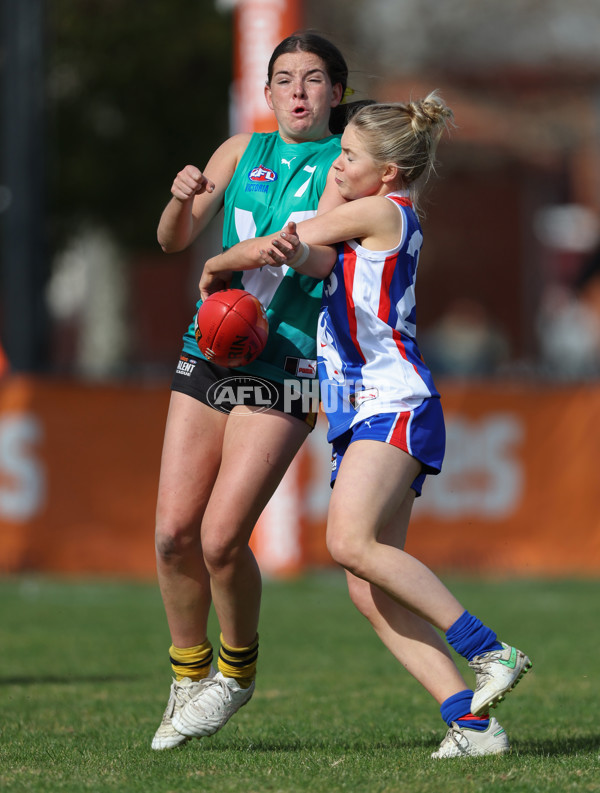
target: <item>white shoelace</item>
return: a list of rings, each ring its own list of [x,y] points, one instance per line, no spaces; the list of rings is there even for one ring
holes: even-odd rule
[[[231,702],[231,692],[225,680],[220,678],[212,678],[202,681],[200,690],[195,694],[198,698],[193,704],[193,706],[208,716],[216,714],[223,705],[223,699],[227,703]]]

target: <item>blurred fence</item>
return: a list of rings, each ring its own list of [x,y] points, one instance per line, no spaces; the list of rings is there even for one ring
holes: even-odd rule
[[[441,384],[448,431],[448,448],[443,474],[427,479],[423,497],[417,501],[407,549],[437,569],[521,575],[571,575],[600,573],[600,490],[597,473],[600,456],[600,384],[548,387],[507,384]],[[149,577],[154,575],[153,523],[162,438],[169,396],[168,386],[95,386],[63,381],[9,375],[0,382],[0,569],[4,574],[31,571]],[[331,564],[324,542],[326,513],[329,496],[329,449],[325,439],[325,420],[323,416],[260,519],[252,542],[264,572],[277,575],[301,572],[304,568]]]

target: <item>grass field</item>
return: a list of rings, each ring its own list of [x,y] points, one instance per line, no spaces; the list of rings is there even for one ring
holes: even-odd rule
[[[395,662],[349,603],[341,574],[327,573],[287,582],[267,581],[264,591],[259,682],[254,698],[219,734],[172,751],[152,752],[149,745],[166,703],[170,682],[167,654],[169,639],[156,585],[95,581],[78,583],[36,578],[0,579],[2,614],[0,629],[0,791],[189,793],[200,791],[259,793],[268,791],[378,793],[521,791],[600,791],[599,654],[598,612],[600,581],[498,581],[448,580],[465,605],[495,627],[502,637],[529,652],[535,668],[495,713],[510,736],[514,751],[505,757],[434,762],[428,758],[446,732],[435,704]]]

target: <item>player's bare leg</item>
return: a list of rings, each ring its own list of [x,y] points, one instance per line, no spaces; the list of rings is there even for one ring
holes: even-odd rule
[[[156,531],[157,565],[158,578],[173,644],[179,647],[189,647],[206,640],[206,625],[211,602],[210,585],[202,554],[200,534],[202,518],[220,466],[220,450],[227,417],[190,397],[173,391],[168,416],[162,455],[157,508]]]
[[[223,454],[221,466],[205,515],[202,528],[202,539],[205,562],[210,572],[213,600],[224,639],[230,646],[245,646],[255,639],[258,628],[261,585],[258,567],[248,544],[256,522],[279,484],[291,462],[308,434],[308,426],[300,420],[276,411],[260,412],[251,408],[236,408],[229,418],[223,442]]]
[[[172,640],[171,657],[181,654],[186,660],[191,653],[197,662],[194,675],[184,666],[172,682],[168,704],[152,742],[152,749],[159,750],[173,748],[187,741],[172,725],[173,716],[199,691],[201,677],[212,674],[212,649],[207,638],[207,620],[211,602],[210,583],[202,555],[200,541],[201,520],[218,470],[221,446],[226,417],[188,396],[173,391],[167,421],[163,449],[157,508],[156,533],[157,567],[159,583]]]
[[[429,623],[406,609],[388,596],[369,583],[348,574],[353,580],[349,585],[349,591],[352,599],[359,610],[369,621],[383,643],[408,672],[431,694],[438,704],[457,693],[469,688],[452,659],[448,650],[441,637]]]
[[[414,499],[410,486],[420,471],[420,464],[404,452],[377,441],[356,441],[344,454],[330,506],[328,525],[328,544],[333,556],[357,578],[372,582],[370,590],[359,583],[355,584],[354,596],[361,610],[368,615],[384,642],[441,704],[441,714],[450,728],[439,750],[432,757],[443,757],[504,753],[510,748],[504,731],[483,709],[472,710],[473,695],[436,639],[430,644],[420,624],[425,620],[449,635],[451,626],[454,633],[453,639],[466,654],[469,640],[475,648],[497,644],[495,634],[478,620],[471,626],[472,617],[428,568],[402,550],[411,507]],[[435,675],[443,675],[437,681],[427,668],[428,658],[437,668]],[[416,618],[407,623],[401,608],[410,610]],[[464,630],[465,620],[470,632],[461,635],[457,626]],[[396,610],[390,600],[400,606]]]
[[[353,600],[359,609],[369,620],[384,644],[413,677],[432,695],[439,705],[453,698],[464,697],[469,687],[462,677],[441,637],[430,624],[406,609],[376,587],[348,573],[349,589]],[[509,742],[504,729],[492,718],[484,731],[469,729],[463,720],[451,724],[438,750],[432,754],[432,758],[438,758],[501,754],[509,752]],[[482,726],[486,723],[482,716],[480,722]]]
[[[210,575],[213,600],[222,633],[218,672],[178,714],[173,723],[177,730],[190,738],[214,734],[253,694],[256,665],[258,625],[261,593],[261,577],[255,558],[248,544],[255,524],[308,433],[308,426],[303,422],[283,413],[272,411],[264,413],[251,408],[238,407],[230,415],[224,438],[221,466],[205,514],[202,527],[202,543],[205,562]]]
[[[400,663],[434,698],[440,704],[453,695],[468,688],[439,633],[427,622],[410,611],[372,584],[347,572],[349,594],[356,607],[369,621],[383,643]],[[379,535],[379,541],[403,549],[405,544],[415,492],[410,490],[397,513]]]
[[[405,499],[412,499],[410,486],[421,470],[420,463],[400,449],[378,441],[362,440],[351,443],[344,455],[330,502],[327,531],[327,543],[333,558],[350,572],[376,585],[394,599],[444,632],[460,617],[464,609],[436,575],[418,560],[397,547],[380,541],[379,537],[391,520],[404,506]]]

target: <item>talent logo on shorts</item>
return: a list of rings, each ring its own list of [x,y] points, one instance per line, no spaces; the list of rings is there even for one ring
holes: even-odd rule
[[[197,360],[186,355],[181,355],[179,360],[177,364],[176,373],[187,377],[191,376],[194,370],[197,363]]]
[[[271,384],[263,379],[251,376],[232,376],[212,384],[207,391],[206,396],[209,405],[220,412],[229,413],[237,406],[247,405],[257,408],[254,412],[263,412],[270,409],[277,401],[278,394],[276,388]]]

